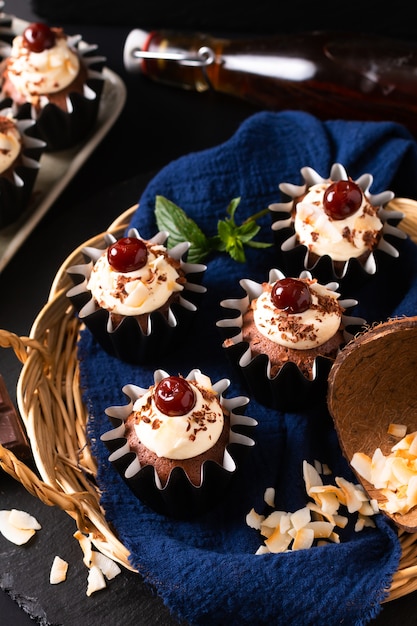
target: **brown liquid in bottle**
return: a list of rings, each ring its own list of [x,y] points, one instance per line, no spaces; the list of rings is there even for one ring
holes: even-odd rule
[[[156,59],[143,58],[137,62],[142,72],[154,80],[174,86],[201,91],[211,89],[239,97],[261,107],[273,110],[297,109],[307,111],[322,119],[383,120],[401,122],[417,135],[417,46],[406,42],[382,37],[341,34],[312,33],[242,39],[217,38],[201,34],[181,34],[162,31],[150,33],[142,50],[160,56]],[[197,58],[200,52],[203,57],[205,47],[213,57],[213,62],[202,66],[161,58],[169,53]]]

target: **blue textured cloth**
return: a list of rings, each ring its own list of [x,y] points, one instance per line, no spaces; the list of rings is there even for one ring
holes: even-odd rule
[[[256,444],[226,499],[213,511],[194,521],[178,521],[156,514],[138,501],[107,461],[107,451],[99,438],[111,426],[103,410],[110,405],[127,403],[121,389],[127,382],[146,387],[153,382],[153,367],[126,365],[103,353],[87,330],[83,332],[78,348],[85,400],[91,415],[88,428],[98,466],[97,479],[106,516],[131,554],[131,562],[176,616],[193,624],[223,625],[276,624],[308,625],[365,624],[377,615],[400,559],[400,546],[395,531],[385,517],[377,515],[377,528],[354,532],[351,523],[342,534],[342,542],[324,547],[281,554],[254,555],[262,540],[258,532],[248,527],[244,517],[253,506],[260,514],[264,511],[263,495],[266,487],[277,487],[276,507],[292,512],[307,503],[302,474],[302,460],[327,462],[334,475],[354,479],[340,449],[333,425],[324,405],[299,414],[275,412],[251,401],[246,413],[257,419]],[[236,218],[243,218],[279,199],[278,184],[282,181],[301,183],[300,169],[307,164],[326,177],[333,162],[342,162],[353,179],[366,171],[374,174],[373,194],[390,188],[399,196],[417,198],[417,145],[405,129],[392,123],[322,122],[307,114],[294,112],[264,113],[251,116],[227,142],[214,148],[184,156],[169,164],[147,185],[131,223],[146,239],[157,232],[154,216],[155,196],[162,194],[183,208],[207,234],[215,234],[217,218],[224,218],[227,205],[233,197],[242,197]],[[185,373],[196,366],[216,380],[225,377],[232,379],[230,396],[245,393],[225,357],[215,322],[223,316],[219,304],[222,298],[236,295],[239,278],[267,279],[268,270],[277,265],[274,249],[250,251],[246,264],[238,264],[222,254],[209,260],[204,282],[209,290],[198,313],[198,323],[190,331],[189,342],[181,351],[163,359],[159,365],[171,373]],[[359,312],[370,321],[383,321],[391,315],[417,315],[417,249],[409,239],[399,242],[400,257],[384,270],[384,280],[374,278],[361,290]],[[273,241],[269,218],[265,218],[259,240]]]

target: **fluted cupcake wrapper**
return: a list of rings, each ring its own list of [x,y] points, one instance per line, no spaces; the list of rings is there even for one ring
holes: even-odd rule
[[[13,172],[12,179],[0,174],[0,229],[4,229],[18,221],[19,219],[29,207],[32,193],[39,172],[41,156],[45,150],[45,142],[39,139],[35,121],[31,119],[17,120],[17,127],[20,133],[22,140],[22,146],[21,163],[14,168]],[[12,115],[12,110],[8,108],[0,111],[0,114],[5,116]],[[28,135],[31,131],[33,136]]]
[[[13,16],[5,13],[1,12],[0,17],[0,60],[7,54],[7,48],[11,43],[15,35],[15,33],[12,27],[13,20]]]
[[[314,370],[314,378],[310,380],[306,378],[295,363],[289,362],[285,363],[275,377],[271,378],[269,373],[270,363],[268,356],[263,354],[252,358],[249,344],[245,341],[225,348],[227,356],[234,367],[239,369],[243,382],[248,390],[249,395],[261,404],[273,409],[283,411],[295,411],[310,408],[326,398],[328,377],[332,364],[330,359],[323,357],[317,357]]]
[[[36,176],[35,171],[29,171],[23,175],[24,183],[23,187],[18,187],[10,181],[0,177],[0,229],[6,228],[18,220],[28,205]]]
[[[351,258],[345,263],[341,274],[335,270],[334,261],[327,255],[320,257],[314,262],[310,264],[307,246],[297,244],[292,247],[283,247],[283,244],[287,244],[290,238],[294,236],[294,230],[286,229],[274,231],[274,239],[276,247],[280,251],[279,255],[280,265],[287,276],[297,275],[304,270],[309,271],[321,284],[335,281],[339,283],[341,294],[354,293],[371,280],[374,275],[388,264],[394,261],[397,255],[393,254],[388,254],[382,250],[378,249],[371,253],[364,264],[355,258]]]
[[[125,317],[114,331],[109,331],[109,312],[102,309],[97,309],[90,314],[80,318],[96,339],[101,346],[107,353],[128,363],[134,364],[155,363],[160,357],[176,348],[186,337],[190,325],[195,318],[196,310],[190,310],[174,303],[170,306],[176,324],[172,327],[162,313],[154,312],[149,315],[149,322],[151,329],[150,334],[145,334],[135,318]],[[75,305],[77,300],[69,296],[70,301]]]
[[[46,142],[48,152],[53,152],[68,149],[85,140],[93,131],[98,115],[100,100],[104,85],[103,80],[94,80],[94,83],[89,82],[96,96],[92,99],[88,99],[77,93],[72,93],[68,96],[71,102],[72,111],[68,112],[61,109],[56,105],[51,103],[46,105],[37,116],[37,124],[40,138]],[[14,107],[10,99],[5,99],[0,106],[12,106],[17,119],[26,119],[33,115],[32,106],[28,103],[24,104],[19,107]]]
[[[138,499],[158,513],[179,519],[190,519],[203,514],[218,504],[227,491],[250,450],[255,444],[254,440],[247,435],[257,426],[256,420],[242,414],[249,400],[244,396],[228,399],[223,398],[222,393],[231,384],[227,379],[223,379],[212,385],[219,392],[221,404],[230,412],[230,429],[229,442],[225,449],[223,465],[210,460],[203,462],[201,472],[201,484],[197,486],[191,483],[184,470],[179,467],[172,469],[167,482],[163,488],[156,471],[151,465],[141,467],[136,454],[130,448],[124,435],[125,429],[124,423],[131,412],[136,399],[147,390],[129,384],[122,389],[131,399],[127,405],[109,407],[106,411],[113,428],[102,435],[101,439],[110,452],[109,461]],[[169,374],[161,370],[157,370],[154,375],[155,383]],[[186,379],[192,379],[197,370],[191,370]]]
[[[314,362],[311,379],[306,377],[294,362],[285,362],[275,376],[271,376],[271,363],[269,357],[265,354],[252,355],[249,343],[243,340],[242,333],[243,312],[247,310],[251,301],[257,294],[251,290],[258,284],[251,281],[242,280],[240,285],[248,291],[245,296],[240,299],[225,300],[221,303],[222,307],[230,311],[230,316],[216,322],[223,340],[223,348],[233,367],[239,374],[251,397],[261,404],[273,409],[283,411],[295,411],[310,408],[326,399],[329,372],[334,361],[330,358],[318,356]],[[365,321],[361,318],[342,315],[345,340],[346,344],[354,335],[347,331],[347,327],[355,327],[355,332],[363,328]],[[269,271],[269,280],[271,284],[285,276],[281,271],[274,268]],[[340,301],[341,306],[346,309],[356,305],[357,301],[352,299]],[[329,283],[325,286],[334,291],[338,289],[338,283]],[[313,278],[309,272],[303,271],[298,275],[302,278]],[[230,342],[224,343],[229,338]]]

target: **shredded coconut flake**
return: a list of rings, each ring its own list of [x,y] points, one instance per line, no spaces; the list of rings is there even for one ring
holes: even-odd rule
[[[68,567],[68,563],[63,559],[57,555],[54,558],[50,572],[50,584],[58,584],[65,581],[66,579]]]
[[[380,490],[386,501],[379,502],[379,508],[390,514],[407,514],[417,503],[417,431],[404,435],[402,439],[392,446],[391,451],[388,455],[384,455],[380,448],[376,448],[371,457],[361,452],[354,453],[350,464],[356,472],[376,488]]]
[[[90,536],[82,534],[78,529],[73,536],[79,541],[83,554],[83,561],[89,570],[88,574],[86,595],[89,596],[97,591],[106,587],[106,580],[111,580],[116,576],[122,572],[117,563],[107,556],[100,552],[93,550],[92,542]]]
[[[329,475],[329,466],[315,462],[314,466],[304,461],[303,466],[303,473],[307,495],[312,499],[305,506],[292,513],[280,510],[275,510],[265,517],[259,514],[253,509],[246,515],[246,521],[249,526],[259,531],[265,539],[264,544],[259,547],[255,554],[280,553],[292,550],[309,549],[329,542],[341,543],[336,528],[345,528],[350,518],[339,513],[340,506],[344,506],[350,515],[357,514],[355,530],[359,531],[366,527],[371,527],[375,526],[372,516],[380,511],[373,501],[369,501],[361,485],[352,483],[341,477],[335,477],[336,484],[324,485],[321,475]],[[272,509],[274,499],[271,495],[275,496],[275,492],[272,488],[265,491],[265,501]],[[417,480],[416,482],[416,498],[417,496]]]
[[[32,516],[24,511],[14,509],[10,510],[0,510],[0,532],[5,538],[16,545],[22,545],[28,542],[33,536],[41,527],[38,521]]]

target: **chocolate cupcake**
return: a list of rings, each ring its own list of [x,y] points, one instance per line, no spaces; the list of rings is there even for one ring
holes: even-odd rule
[[[352,334],[346,329],[350,326],[361,327],[365,321],[359,318],[345,316],[345,310],[356,305],[356,300],[339,300],[339,295],[335,291],[338,287],[337,283],[322,285],[307,272],[302,272],[298,278],[285,277],[281,271],[273,268],[269,274],[269,281],[261,284],[244,278],[239,283],[246,292],[245,296],[239,299],[224,300],[220,303],[224,308],[233,310],[235,315],[216,322],[223,336],[223,346],[232,363],[237,369],[252,396],[263,405],[280,410],[295,410],[309,406],[325,398],[327,390],[327,377],[333,362],[342,346],[351,338]]]
[[[136,229],[130,229],[127,236],[117,240],[111,233],[104,236],[104,248],[85,247],[83,251],[89,262],[67,268],[74,281],[82,280],[66,293],[78,312],[80,319],[93,334],[104,350],[122,360],[134,364],[155,362],[163,355],[177,348],[185,338],[190,323],[194,320],[199,299],[206,290],[199,282],[205,270],[205,265],[187,263],[184,259],[189,248],[189,242],[182,243],[169,250],[163,245],[168,236],[168,232],[159,232],[150,240],[143,240]],[[194,274],[196,283],[189,280],[189,274]]]
[[[104,83],[102,72],[104,57],[92,55],[97,46],[85,44],[79,35],[68,37],[61,28],[51,28],[41,23],[31,23],[22,33],[15,36],[1,65],[1,106],[12,106],[15,115],[19,118],[36,117],[40,137],[46,142],[48,151],[55,151],[69,148],[86,139],[93,129],[98,116],[99,105]]]
[[[0,114],[0,229],[4,228],[16,222],[29,207],[34,186],[38,173],[40,165],[39,161],[45,148],[45,142],[28,135],[29,131],[35,127],[35,122],[31,120],[18,120],[14,118],[10,109],[4,109]]]
[[[369,191],[373,181],[372,174],[364,174],[354,182],[348,175],[344,167],[337,163],[332,166],[329,179],[322,178],[314,169],[307,167],[301,169],[304,185],[281,183],[279,188],[290,201],[271,204],[269,208],[273,219],[272,228],[281,259],[286,272],[295,275],[304,269],[311,271],[321,282],[337,280],[342,288],[354,289],[377,272],[379,254],[398,257],[398,251],[394,245],[395,238],[405,238],[405,234],[396,227],[403,217],[401,212],[388,210],[384,207],[394,196],[393,192],[387,190],[373,196]]]
[[[249,400],[244,397],[225,399],[223,393],[231,383],[225,378],[212,385],[211,379],[195,368],[185,378],[180,375],[172,376],[160,369],[154,372],[154,384],[147,389],[131,385],[124,386],[123,390],[131,399],[127,405],[110,407],[105,411],[112,421],[113,429],[103,434],[101,438],[111,453],[109,459],[138,498],[158,512],[180,518],[194,517],[212,508],[221,498],[247,452],[255,443],[247,434],[257,423],[254,419],[240,414]]]

